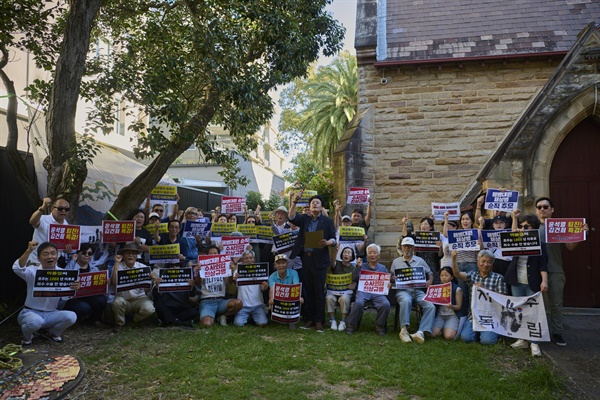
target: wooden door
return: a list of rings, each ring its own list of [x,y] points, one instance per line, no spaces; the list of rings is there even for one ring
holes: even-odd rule
[[[554,217],[585,217],[591,230],[588,240],[579,244],[575,251],[569,251],[563,247],[563,264],[567,281],[564,294],[564,305],[572,307],[600,307],[600,257],[592,252],[600,248],[600,124],[592,119],[586,119],[576,126],[567,136],[561,144],[552,162],[550,177],[550,197],[553,201],[555,210]]]

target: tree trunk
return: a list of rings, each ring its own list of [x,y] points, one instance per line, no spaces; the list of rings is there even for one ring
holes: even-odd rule
[[[74,159],[75,155],[71,152],[76,147],[75,120],[81,81],[85,68],[85,63],[89,48],[90,36],[94,20],[100,8],[102,0],[71,0],[69,13],[66,18],[64,37],[57,62],[53,86],[49,99],[49,105],[46,115],[46,133],[49,150],[49,157],[44,161],[44,165],[48,172],[48,196],[53,199],[59,196],[65,197],[72,205],[69,220],[74,221],[83,183],[87,175],[86,165],[79,160]]]

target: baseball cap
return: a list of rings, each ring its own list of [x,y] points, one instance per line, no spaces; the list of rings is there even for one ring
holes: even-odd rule
[[[287,263],[287,256],[284,254],[279,254],[275,256],[275,262],[279,261],[280,260],[285,260]]]
[[[347,220],[351,221],[351,217],[347,215],[343,215],[341,219],[342,221]]]
[[[406,246],[404,245],[413,246],[415,245],[414,239],[410,237],[406,237],[402,239],[401,246]]]
[[[149,214],[149,219],[154,217],[159,218],[160,218],[159,214],[155,212],[153,212]]]

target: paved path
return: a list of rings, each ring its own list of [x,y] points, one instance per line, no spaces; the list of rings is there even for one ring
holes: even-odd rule
[[[600,309],[573,309],[564,319],[564,338],[567,343],[567,347],[559,347],[552,343],[543,343],[540,348],[572,380],[573,398],[590,399],[600,399]]]

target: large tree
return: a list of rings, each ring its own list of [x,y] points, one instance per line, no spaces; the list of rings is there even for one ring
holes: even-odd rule
[[[141,202],[179,155],[195,142],[209,160],[214,160],[229,167],[232,173],[226,177],[231,184],[238,175],[233,152],[217,150],[206,134],[209,124],[221,125],[229,131],[242,156],[255,146],[251,135],[272,116],[273,106],[268,91],[305,74],[310,63],[317,59],[321,51],[328,56],[339,51],[344,30],[324,9],[331,0],[304,0],[256,1],[230,0],[181,1],[117,0],[105,3],[99,11],[94,32],[92,24],[101,0],[70,0],[64,21],[57,18],[57,25],[64,29],[47,108],[47,135],[51,155],[45,164],[49,172],[48,190],[50,194],[66,193],[73,203],[77,205],[85,172],[85,163],[93,154],[93,147],[87,142],[77,144],[74,138],[74,105],[80,92],[99,108],[92,118],[99,130],[112,125],[115,112],[115,97],[122,99],[118,107],[133,105],[127,111],[140,117],[134,127],[140,137],[135,150],[137,157],[154,157],[148,168],[120,193],[110,211],[121,218]],[[90,32],[106,40],[111,49],[109,58],[88,57]],[[81,73],[86,69],[95,78],[80,85]],[[33,50],[41,54],[48,49],[41,46]],[[44,94],[40,83],[36,93]],[[148,127],[148,118],[155,122]]]
[[[340,139],[356,112],[358,99],[357,90],[357,67],[356,58],[345,51],[335,58],[329,65],[315,69],[314,66],[311,74],[304,78],[298,78],[287,88],[283,91],[280,97],[280,105],[283,109],[279,129],[287,144],[297,144],[300,137],[308,144],[308,151],[321,166],[329,165]],[[282,150],[291,150],[289,146],[282,146]]]

